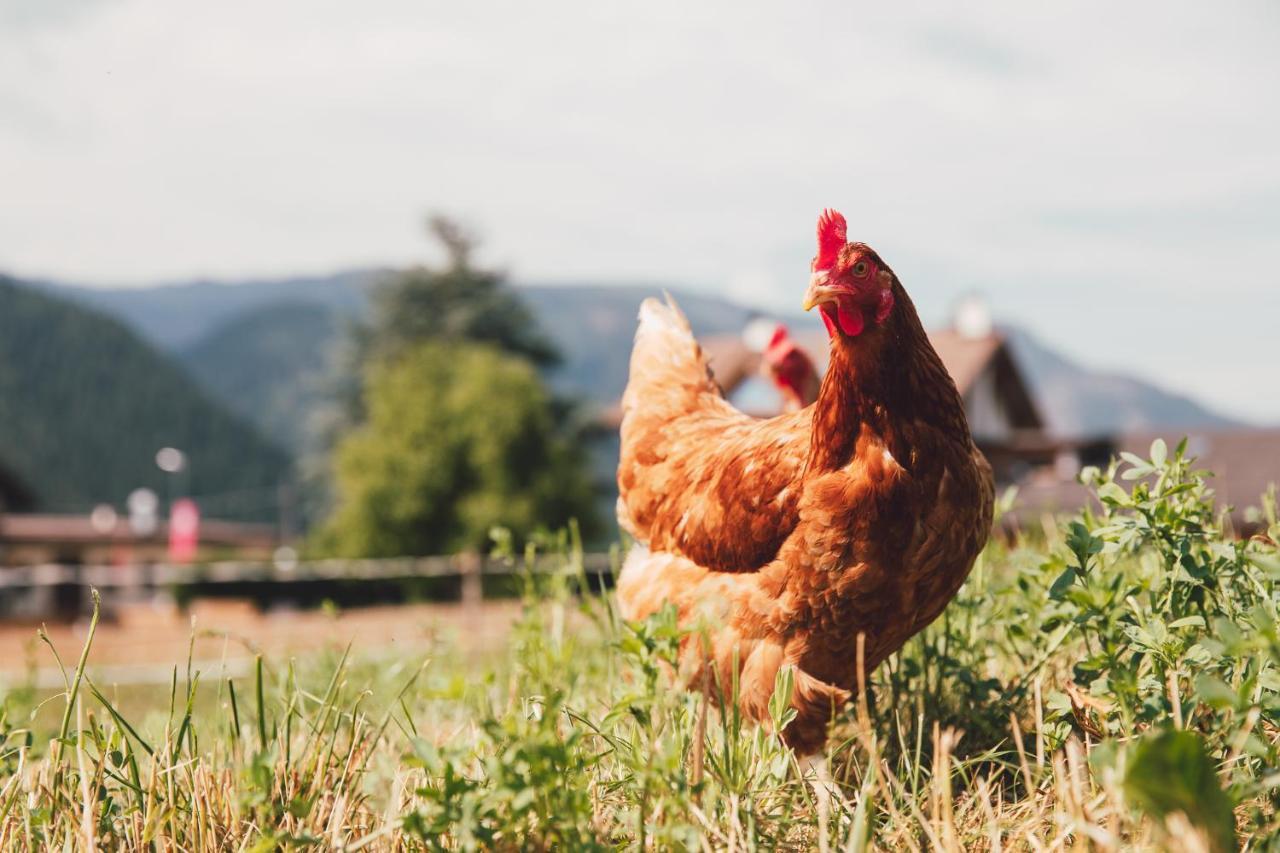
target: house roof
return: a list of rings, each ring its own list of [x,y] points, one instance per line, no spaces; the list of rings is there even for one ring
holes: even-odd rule
[[[1150,446],[1156,438],[1163,438],[1171,451],[1184,436],[1188,439],[1187,454],[1197,459],[1196,468],[1211,471],[1214,476],[1211,481],[1216,493],[1219,505],[1232,504],[1238,511],[1251,506],[1258,506],[1260,498],[1272,484],[1280,484],[1280,429],[1244,429],[1185,430],[1169,429],[1125,434],[1118,443],[1118,450],[1130,452],[1145,458],[1149,455]]]
[[[1146,458],[1155,439],[1162,438],[1171,450],[1185,436],[1188,441],[1188,455],[1196,459],[1195,467],[1213,474],[1210,482],[1220,508],[1233,507],[1232,517],[1239,529],[1245,529],[1244,509],[1259,506],[1261,497],[1273,484],[1280,485],[1280,429],[1185,429],[1167,428],[1162,430],[1123,434],[1112,440],[1107,456],[1128,452]],[[1044,512],[1075,511],[1088,500],[1088,490],[1071,478],[1057,475],[1051,466],[1019,482],[1018,513],[1029,517]]]
[[[967,337],[951,329],[929,333],[929,339],[955,382],[962,396],[970,391],[982,373],[1005,348],[1005,339],[1000,335],[992,334],[981,337]]]
[[[748,348],[739,335],[713,335],[699,341],[708,364],[714,375],[717,382],[727,395],[749,378],[759,373],[761,362],[761,354]],[[804,349],[808,349],[806,343],[798,341]]]
[[[168,535],[166,522],[160,522],[152,534],[141,537],[133,532],[126,519],[120,519],[109,531],[96,528],[88,515],[46,514],[9,514],[0,517],[0,543],[12,544],[57,542],[87,544],[106,544],[124,542],[165,541]],[[200,541],[205,544],[243,546],[268,546],[274,543],[275,529],[270,525],[233,522],[214,519],[202,519],[199,527]]]

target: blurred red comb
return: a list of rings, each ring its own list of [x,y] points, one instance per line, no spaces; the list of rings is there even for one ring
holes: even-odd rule
[[[825,209],[819,219],[817,226],[818,253],[814,260],[812,268],[814,272],[829,269],[834,265],[840,251],[846,245],[847,225],[845,218],[839,212],[829,209]]]
[[[786,342],[789,338],[789,333],[787,327],[780,323],[776,328],[766,349],[771,350]]]

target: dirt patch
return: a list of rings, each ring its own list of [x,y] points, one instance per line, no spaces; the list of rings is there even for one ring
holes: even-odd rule
[[[351,645],[355,654],[372,651],[418,653],[445,641],[463,655],[483,656],[503,649],[521,606],[515,601],[484,602],[478,605],[432,604],[369,607],[333,612],[317,610],[260,612],[246,601],[198,601],[185,611],[171,605],[136,605],[119,609],[112,619],[99,622],[89,663],[102,682],[167,682],[174,665],[185,668],[189,649],[196,668],[239,670],[259,652],[273,659]],[[62,678],[51,650],[36,638],[37,624],[0,624],[0,679],[11,684],[25,679],[34,668],[37,685],[59,687]],[[47,632],[67,668],[74,667],[84,642],[89,621],[47,626]]]

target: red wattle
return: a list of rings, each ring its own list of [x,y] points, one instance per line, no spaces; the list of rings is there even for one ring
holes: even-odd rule
[[[824,305],[819,312],[822,319],[827,330],[829,337],[834,337],[837,330],[835,322],[831,315],[829,305]]]
[[[856,306],[851,305],[847,306],[842,301],[838,306],[837,314],[839,325],[843,332],[850,337],[855,337],[863,331],[865,325],[861,310]]]

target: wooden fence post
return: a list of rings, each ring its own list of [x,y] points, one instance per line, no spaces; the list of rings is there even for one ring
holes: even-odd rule
[[[461,602],[465,608],[478,610],[483,600],[482,558],[478,554],[472,553],[465,553],[458,556],[461,585]]]

